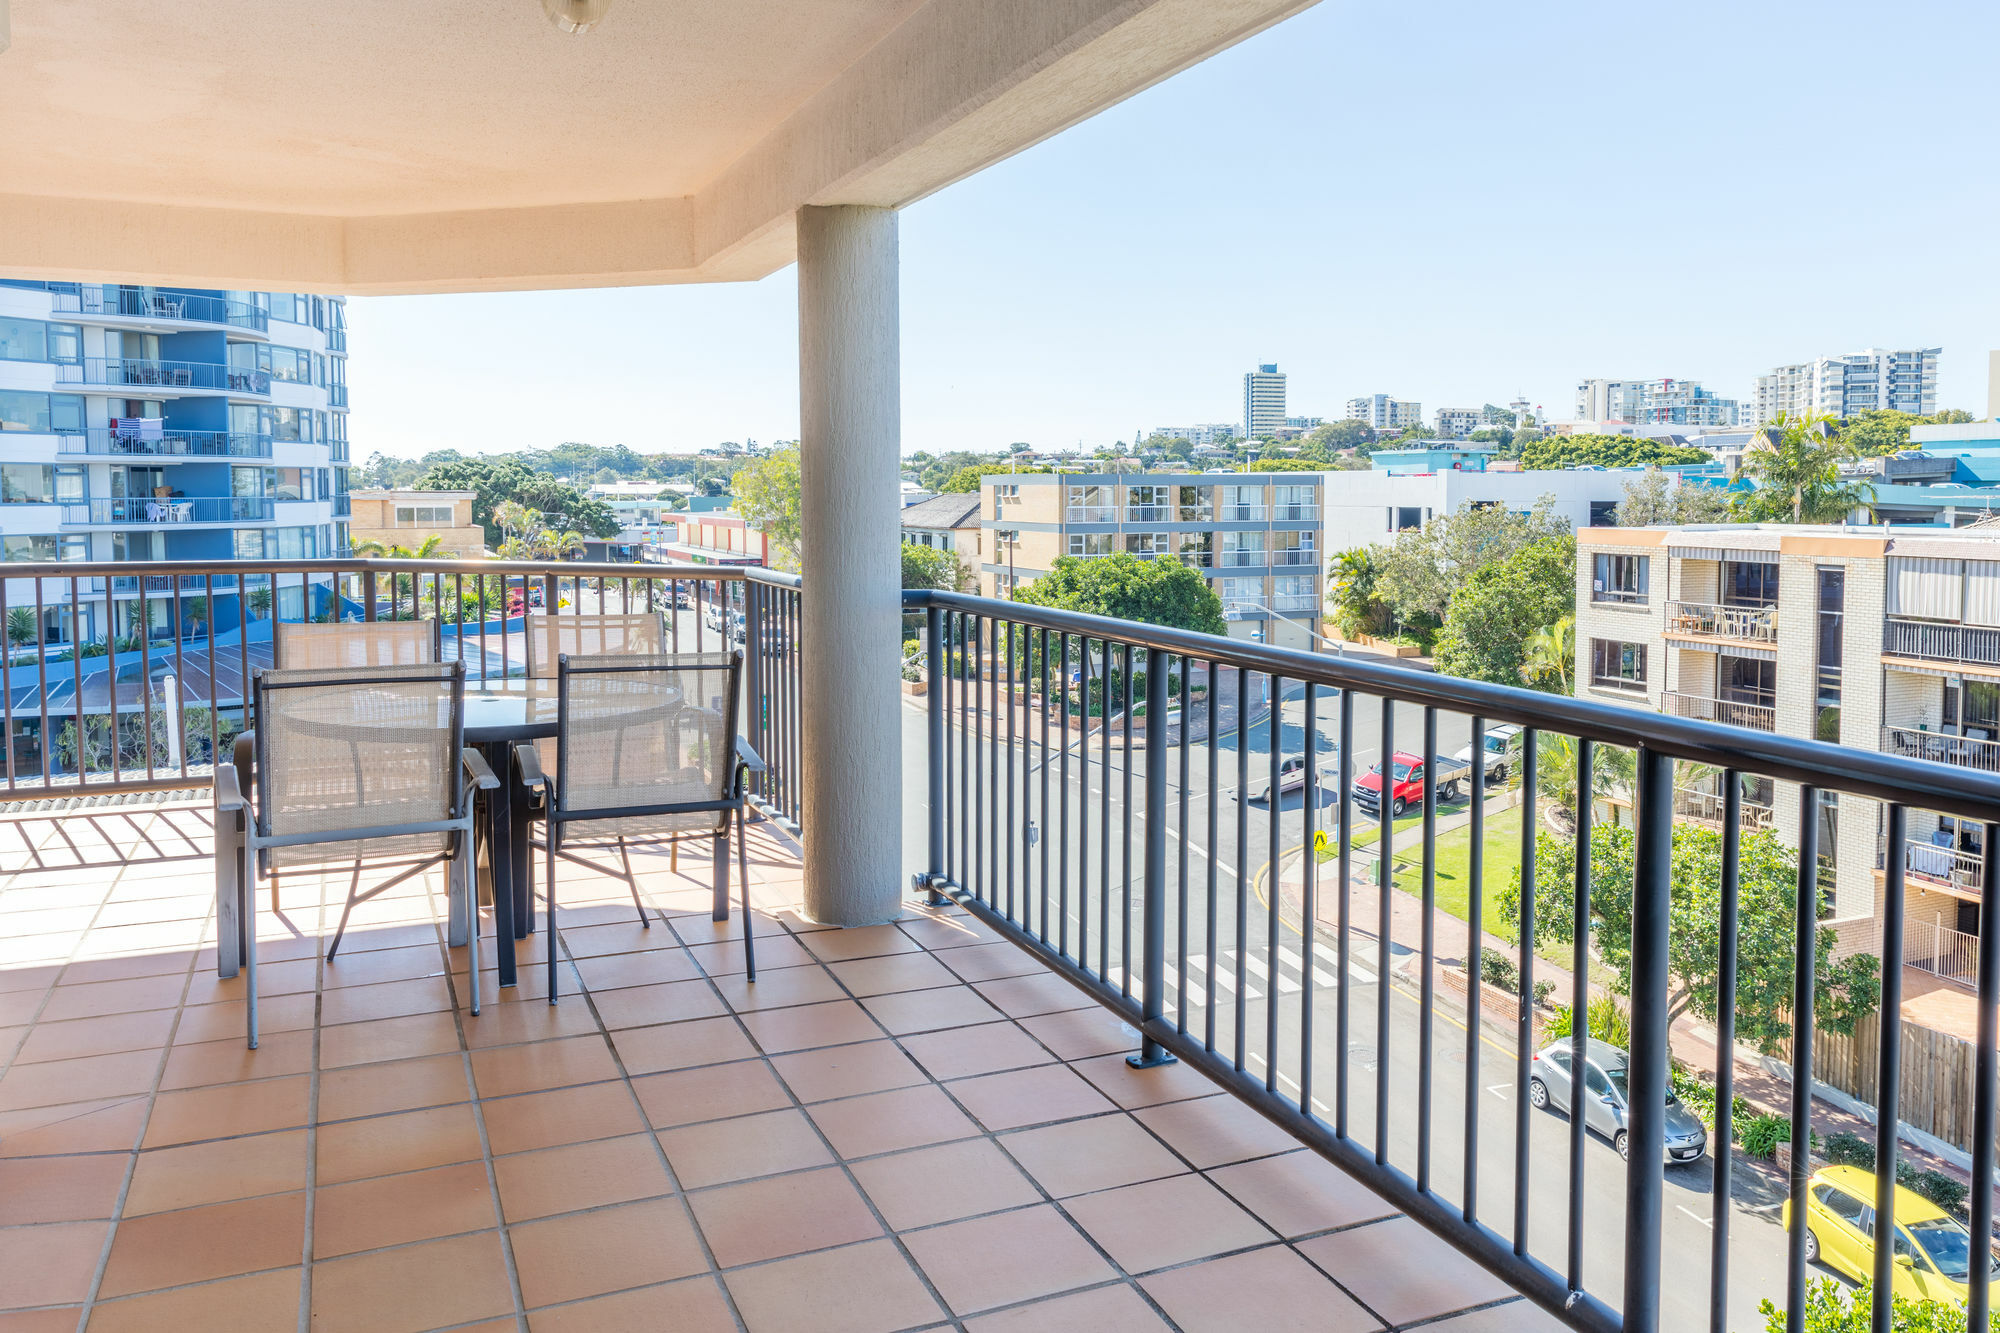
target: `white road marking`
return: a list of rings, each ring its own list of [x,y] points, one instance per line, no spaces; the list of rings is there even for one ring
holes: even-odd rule
[[[1682,1205],[1677,1204],[1675,1208],[1692,1218],[1705,1227],[1713,1229],[1712,1219],[1703,1217]]]
[[[1494,1095],[1502,1100],[1507,1100],[1512,1092],[1512,1084],[1489,1085],[1485,1090],[1489,1093]]]

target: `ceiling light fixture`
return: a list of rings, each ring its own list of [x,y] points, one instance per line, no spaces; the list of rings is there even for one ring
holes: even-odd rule
[[[586,32],[600,22],[613,0],[542,0],[544,9],[551,23],[564,32],[578,34]]]

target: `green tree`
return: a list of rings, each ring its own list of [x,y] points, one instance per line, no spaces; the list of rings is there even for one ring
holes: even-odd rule
[[[1476,570],[1505,560],[1531,543],[1568,533],[1567,522],[1555,516],[1552,497],[1543,496],[1528,515],[1514,514],[1498,504],[1482,508],[1469,503],[1452,514],[1436,517],[1419,529],[1400,533],[1392,544],[1377,549],[1377,593],[1403,621],[1440,623],[1456,590],[1465,587]],[[1552,623],[1560,611],[1532,623],[1530,630]],[[1505,678],[1510,684],[1516,679],[1510,671]]]
[[[1792,1035],[1789,1019],[1794,971],[1794,918],[1798,872],[1797,854],[1769,831],[1747,831],[1739,843],[1738,975],[1735,1004],[1737,1035],[1770,1055],[1781,1050]],[[1668,959],[1673,988],[1667,998],[1669,1024],[1685,1012],[1710,1023],[1719,1015],[1722,837],[1719,831],[1695,824],[1675,823],[1672,833]],[[1591,937],[1617,991],[1630,997],[1633,887],[1633,834],[1628,828],[1597,826],[1591,838]],[[1833,932],[1816,931],[1815,1014],[1821,1029],[1848,1035],[1879,1003],[1878,960],[1862,953],[1833,962]],[[1574,840],[1543,832],[1537,838],[1535,885],[1537,945],[1571,942],[1574,919]],[[1499,894],[1502,920],[1519,919],[1519,887],[1511,883]]]
[[[1307,443],[1316,445],[1330,453],[1335,453],[1349,449],[1363,448],[1374,445],[1376,435],[1372,428],[1359,420],[1342,420],[1326,423],[1312,429],[1304,438]]]
[[[1011,464],[1003,460],[998,463],[980,463],[963,466],[951,473],[937,489],[942,493],[977,493],[980,488],[980,478],[991,475],[1045,474],[1053,471],[1052,467]]]
[[[1845,479],[1840,468],[1856,459],[1851,446],[1832,430],[1832,418],[1822,415],[1789,416],[1765,432],[1744,453],[1744,470],[1758,482],[1757,490],[1737,497],[1736,512],[1755,521],[1786,521],[1802,524],[1824,524],[1842,522],[1859,509],[1871,508],[1874,488],[1866,482]]]
[[[1277,472],[1320,471],[1326,469],[1326,464],[1312,459],[1279,457],[1273,458],[1266,457],[1249,464],[1246,470],[1250,472]]]
[[[1482,422],[1496,423],[1510,430],[1518,424],[1517,414],[1511,410],[1487,402],[1482,409]]]
[[[1522,680],[1533,687],[1561,694],[1572,694],[1571,675],[1576,649],[1576,617],[1572,614],[1562,617],[1550,625],[1533,633],[1526,642],[1524,658],[1520,671]]]
[[[1066,556],[1057,558],[1048,573],[1018,589],[1015,600],[1036,605],[1221,635],[1227,632],[1220,600],[1197,570],[1172,560],[1141,560],[1129,553],[1118,552],[1111,555],[1086,559]]]
[[[1554,470],[1587,465],[1613,468],[1670,465],[1699,465],[1710,461],[1709,455],[1700,449],[1674,445],[1655,439],[1627,436],[1584,434],[1561,436],[1538,436],[1521,448],[1521,463],[1525,470]]]
[[[1710,524],[1730,521],[1733,515],[1728,494],[1720,488],[1686,480],[1671,486],[1664,470],[1651,465],[1643,475],[1624,486],[1624,498],[1617,507],[1615,521],[1618,526]]]
[[[514,457],[462,459],[433,466],[411,484],[414,490],[465,490],[473,492],[473,520],[485,529],[487,545],[497,547],[509,535],[495,518],[495,507],[510,500],[537,514],[536,525],[559,520],[563,526],[597,537],[615,536],[620,526],[612,510],[604,502],[591,499],[549,472],[533,470]]]
[[[970,581],[970,572],[955,552],[942,548],[906,542],[901,546],[901,586],[906,589],[926,589],[957,592],[965,590]]]
[[[11,645],[33,644],[38,640],[38,627],[33,609],[23,607],[15,607],[8,612],[6,623],[6,637]]]
[[[777,451],[743,468],[734,477],[735,508],[746,520],[762,532],[771,548],[772,566],[791,571],[799,568],[802,534],[801,451],[795,446]]]
[[[1955,409],[1949,409],[1927,416],[1906,413],[1888,409],[1873,409],[1860,412],[1840,424],[1839,433],[1849,448],[1858,457],[1887,455],[1911,447],[1910,438],[1911,428],[1918,425],[1963,423],[1974,420],[1970,413]]]
[[[1577,804],[1579,766],[1577,742],[1572,738],[1559,733],[1543,732],[1540,736],[1536,777],[1537,793],[1559,811],[1575,812]],[[1599,745],[1593,747],[1590,780],[1593,802],[1615,797],[1629,797],[1636,785],[1636,752],[1618,747]]]
[[[1176,437],[1169,440],[1162,446],[1162,450],[1168,457],[1184,462],[1192,460],[1194,448],[1192,442],[1183,437]]]
[[[1332,559],[1329,601],[1336,626],[1349,639],[1387,634],[1393,619],[1392,609],[1378,596],[1377,586],[1379,575],[1378,548],[1362,547],[1340,552]]]
[[[1442,673],[1504,684],[1519,684],[1527,643],[1536,632],[1574,613],[1576,541],[1565,532],[1535,539],[1506,556],[1473,568],[1461,587],[1452,594],[1433,648],[1436,669]]]

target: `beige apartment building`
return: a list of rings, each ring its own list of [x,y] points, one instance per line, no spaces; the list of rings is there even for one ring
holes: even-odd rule
[[[1122,551],[1144,558],[1174,558],[1201,571],[1222,602],[1231,636],[1311,651],[1323,644],[1323,550],[1321,522],[1324,473],[1100,474],[996,474],[981,478],[980,527],[990,539],[981,543],[976,571],[981,594],[1000,598],[1047,572],[1058,557],[1096,558]]]
[[[1591,528],[1578,533],[1577,693],[1582,697],[2000,773],[2000,531],[1716,524],[1681,528]],[[1983,829],[1930,812],[1910,811],[1906,852],[1905,964],[1969,986],[1973,973],[1985,848]],[[1819,809],[1821,856],[1842,951],[1877,950],[1886,848],[1884,813],[1875,801],[1828,795]],[[1795,786],[1762,782],[1742,793],[1744,824],[1770,828],[1796,846],[1804,812]],[[1715,823],[1722,811],[1719,777],[1682,767],[1676,799],[1681,817]]]
[[[443,553],[455,558],[476,559],[486,554],[485,530],[472,520],[473,491],[355,490],[351,494],[350,540],[356,548],[367,542],[379,543],[385,549],[396,545],[415,552],[430,535],[439,537]]]

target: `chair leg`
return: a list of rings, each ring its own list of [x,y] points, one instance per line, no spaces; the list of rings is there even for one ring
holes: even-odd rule
[[[247,939],[243,952],[243,973],[245,980],[247,1045],[250,1050],[257,1049],[259,1042],[259,1020],[257,982],[257,933],[255,923],[256,857],[246,840],[237,887],[239,895],[239,914]]]
[[[729,914],[728,883],[729,879],[728,868],[729,853],[727,825],[721,832],[712,839],[712,849],[715,863],[712,920],[719,922],[727,922]]]
[[[328,949],[327,960],[329,964],[334,960],[356,899],[361,871],[360,861],[356,860],[350,886],[334,938]],[[275,901],[275,886],[276,876],[273,876],[274,888],[273,892]]]
[[[548,1000],[551,1007],[557,1003],[558,995],[557,964],[556,894],[557,825],[552,818],[547,822],[545,900]]]
[[[239,974],[244,950],[240,924],[241,878],[243,871],[243,834],[240,817],[235,811],[217,813],[214,856],[216,885],[218,976],[224,979],[232,978]]]
[[[643,928],[650,930],[650,922],[629,861],[626,839],[622,836],[617,839],[624,876],[632,895]]]
[[[746,981],[754,983],[756,977],[754,954],[753,923],[750,902],[750,880],[747,868],[747,837],[743,806],[739,803],[736,813],[736,821],[740,891],[742,902],[744,945],[746,964]]]

